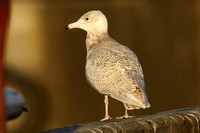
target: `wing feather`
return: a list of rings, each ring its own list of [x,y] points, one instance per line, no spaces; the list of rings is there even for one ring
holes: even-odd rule
[[[98,48],[88,55],[87,59],[86,68],[86,76],[91,85],[98,91],[103,94],[107,94],[114,98],[127,104],[130,104],[138,106],[146,106],[148,103],[147,97],[145,91],[144,78],[142,68],[139,62],[137,57],[128,47],[121,45],[116,45],[115,48],[110,48],[109,46],[103,47]],[[137,92],[142,92],[140,93],[135,93]]]

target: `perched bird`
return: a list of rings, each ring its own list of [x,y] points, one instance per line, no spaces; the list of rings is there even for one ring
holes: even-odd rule
[[[27,111],[27,109],[25,107],[25,102],[23,96],[21,94],[10,88],[6,87],[7,88],[4,88],[5,101],[6,105],[6,116],[8,120],[18,117],[23,111]]]
[[[105,117],[101,120],[107,120],[111,119],[108,113],[108,96],[109,96],[124,103],[125,109],[125,115],[118,118],[128,118],[133,117],[128,115],[127,110],[130,110],[142,108],[149,108],[150,106],[145,90],[145,84],[144,80],[143,71],[138,59],[134,52],[127,47],[119,43],[113,39],[108,35],[108,23],[106,17],[101,11],[95,10],[94,11],[90,11],[86,13],[82,16],[80,18],[77,22],[72,23],[65,27],[66,30],[77,28],[84,29],[87,33],[86,44],[87,52],[86,65],[85,69],[86,73],[86,77],[91,86],[97,90],[100,93],[105,95]]]

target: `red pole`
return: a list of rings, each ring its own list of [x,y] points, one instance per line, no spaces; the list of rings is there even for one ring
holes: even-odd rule
[[[6,30],[8,22],[9,8],[8,0],[0,0],[0,133],[6,133],[6,125],[5,123],[6,119],[5,112],[4,95],[3,89],[4,85],[3,67],[3,53],[5,38]]]

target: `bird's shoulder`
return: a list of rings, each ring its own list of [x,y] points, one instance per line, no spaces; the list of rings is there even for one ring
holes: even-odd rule
[[[137,57],[133,51],[127,47],[123,45],[120,44],[114,40],[110,40],[112,41],[107,41],[106,43],[102,44],[98,47],[95,47],[92,51],[88,52],[87,57],[87,61],[98,62],[106,63],[107,62],[115,64],[125,68],[131,69],[135,69],[135,67],[141,67],[139,63],[139,61]]]
[[[127,78],[130,78],[130,80],[139,80],[135,82],[137,82],[140,84],[142,84],[144,83],[139,83],[139,82],[143,82],[143,71],[141,66],[137,57],[133,51],[127,47],[116,42],[115,43],[111,42],[109,44],[103,45],[102,46],[95,49],[88,55],[87,59],[88,65],[89,63],[91,67],[100,67],[100,66],[104,67],[108,67],[118,69],[121,71],[123,71]],[[140,86],[142,85],[138,85]]]

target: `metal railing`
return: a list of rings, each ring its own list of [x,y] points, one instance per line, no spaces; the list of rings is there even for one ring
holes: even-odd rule
[[[142,116],[138,116],[134,118],[128,119],[114,119],[109,121],[105,121],[101,122],[102,121],[88,123],[73,125],[62,128],[59,128],[46,131],[40,133],[200,133],[200,106],[195,106],[197,107],[192,107],[174,110],[167,111],[148,115]]]

